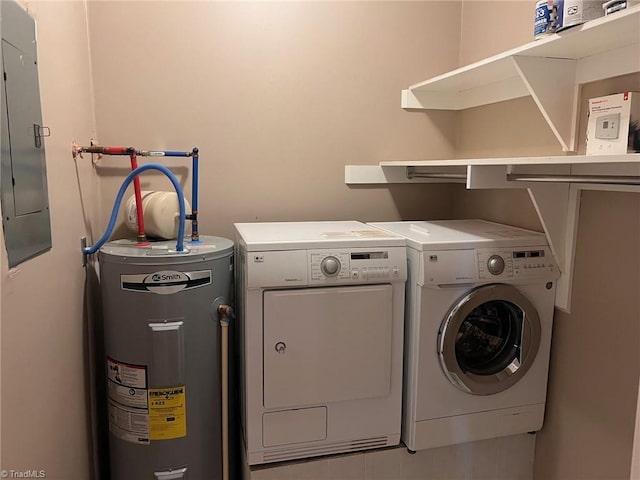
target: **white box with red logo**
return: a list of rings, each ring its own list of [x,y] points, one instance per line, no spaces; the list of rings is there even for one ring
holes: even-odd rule
[[[589,99],[589,114],[587,128],[587,142],[586,155],[621,154],[640,152],[640,92],[624,92],[611,95]]]

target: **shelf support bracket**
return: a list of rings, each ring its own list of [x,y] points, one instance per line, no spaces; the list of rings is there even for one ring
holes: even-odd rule
[[[576,124],[580,85],[576,85],[576,72],[577,60],[566,59],[519,56],[513,56],[512,60],[517,71],[533,99],[562,147],[563,151],[576,151]]]
[[[581,189],[578,185],[562,184],[551,184],[544,183],[535,186],[531,186],[527,189],[543,227],[553,254],[562,274],[558,280],[556,292],[556,307],[566,312],[570,312],[572,283],[576,241],[577,235]]]

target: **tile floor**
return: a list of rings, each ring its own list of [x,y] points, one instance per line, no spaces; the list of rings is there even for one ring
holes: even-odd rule
[[[535,435],[524,434],[428,450],[419,451],[412,455],[403,447],[384,449],[340,456],[322,457],[305,461],[281,463],[264,467],[244,468],[243,480],[495,480],[531,480],[533,476],[533,460],[535,441]]]

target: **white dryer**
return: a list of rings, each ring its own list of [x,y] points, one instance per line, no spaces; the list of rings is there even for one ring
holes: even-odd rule
[[[453,220],[449,221],[373,223],[376,227],[405,236],[410,275],[407,284],[407,318],[405,328],[405,382],[402,441],[412,451],[538,430],[543,424],[554,308],[555,282],[560,274],[543,234],[480,220]]]
[[[237,322],[241,371],[241,416],[246,456],[249,465],[382,447],[399,444],[401,429],[404,296],[407,273],[405,238],[354,221],[337,222],[247,223],[235,224],[238,249],[237,282]]]

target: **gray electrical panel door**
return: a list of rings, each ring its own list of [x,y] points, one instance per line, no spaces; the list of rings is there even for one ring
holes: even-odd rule
[[[15,2],[2,0],[0,4],[0,22],[3,77],[1,103],[1,155],[0,186],[5,242],[10,268],[51,248],[51,234],[45,158],[38,78],[34,20]]]

